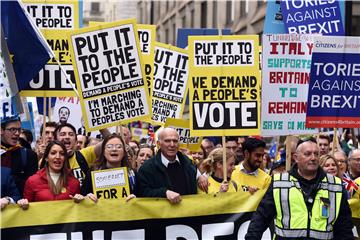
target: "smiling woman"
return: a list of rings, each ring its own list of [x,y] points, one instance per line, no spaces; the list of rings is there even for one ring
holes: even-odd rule
[[[135,175],[130,163],[128,160],[127,154],[125,150],[125,143],[123,139],[118,135],[114,133],[106,137],[103,141],[101,148],[101,153],[99,159],[95,163],[91,170],[87,173],[81,188],[81,193],[84,195],[92,194],[93,197],[96,197],[93,194],[93,184],[91,172],[93,171],[116,168],[126,167],[128,172],[130,187],[130,192],[134,194],[135,188]],[[128,198],[129,199],[135,196],[131,194]]]

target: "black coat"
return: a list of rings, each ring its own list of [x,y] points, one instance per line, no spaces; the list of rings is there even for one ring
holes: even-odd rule
[[[272,224],[274,219],[276,216],[276,211],[275,204],[273,196],[273,182],[272,182],[263,198],[258,207],[256,212],[253,214],[251,222],[249,226],[248,231],[245,237],[246,240],[250,240],[261,239],[263,232]],[[347,192],[343,187],[343,193],[338,217],[334,225],[334,239],[341,239],[343,240],[354,239],[352,231],[353,226],[351,216],[351,211],[347,199]],[[289,174],[296,178],[297,178],[304,193],[304,197],[308,197],[305,195],[310,195],[314,200],[317,190],[317,186],[326,175],[320,167],[315,179],[307,180],[301,177],[298,173],[296,163],[291,170]],[[274,239],[295,239],[293,238],[283,238],[278,236],[278,237]],[[307,205],[308,210],[313,206]],[[296,238],[299,239],[310,239],[308,238]]]
[[[166,198],[166,191],[169,190],[174,191],[169,177],[167,173],[166,168],[163,164],[161,160],[161,151],[157,151],[159,152],[152,158],[144,162],[144,163],[140,168],[137,175],[138,191],[139,197],[157,197]],[[184,170],[185,174],[185,179],[188,192],[187,194],[197,194],[197,188],[196,175],[197,171],[195,167],[187,157],[182,154],[183,153],[178,152],[177,155],[179,159],[180,163]]]

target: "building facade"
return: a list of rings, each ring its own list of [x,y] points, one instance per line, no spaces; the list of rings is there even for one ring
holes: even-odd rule
[[[89,21],[108,22],[112,22],[118,20],[132,18],[137,18],[137,3],[135,0],[131,1],[126,1],[104,0],[86,0],[83,2],[84,12],[84,26],[88,25]]]
[[[262,0],[229,0],[207,1],[194,0],[171,1],[145,1],[137,1],[137,22],[145,24],[153,24],[157,26],[157,39],[158,41],[175,45],[176,41],[177,28],[229,28],[233,34],[262,34],[265,19],[266,9],[266,1]],[[352,6],[352,24],[351,35],[360,36],[360,2],[353,1]]]

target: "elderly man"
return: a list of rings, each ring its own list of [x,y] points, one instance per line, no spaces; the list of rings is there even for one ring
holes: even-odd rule
[[[296,162],[289,173],[276,174],[273,178],[273,181],[256,211],[249,226],[245,239],[261,239],[262,235],[265,230],[275,218],[275,239],[354,239],[352,232],[351,212],[347,200],[346,192],[342,187],[340,179],[329,174],[325,174],[319,165],[319,148],[314,138],[306,141],[299,141],[295,156]]]
[[[188,158],[179,151],[179,136],[176,130],[171,128],[165,128],[159,131],[158,140],[160,149],[154,157],[146,161],[139,170],[138,175],[139,191],[139,195],[143,197],[156,197],[167,198],[172,203],[179,203],[181,200],[181,195],[196,194],[197,192],[197,188],[196,181],[197,171],[195,167]]]
[[[353,149],[349,154],[349,158],[348,162],[349,164],[348,175],[351,179],[355,180],[356,178],[360,177],[360,149]]]

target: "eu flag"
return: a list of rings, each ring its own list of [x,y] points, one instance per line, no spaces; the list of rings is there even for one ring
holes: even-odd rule
[[[10,52],[13,56],[13,66],[18,84],[19,90],[24,89],[38,72],[42,69],[52,56],[52,52],[39,31],[35,25],[33,25],[21,4],[17,1],[1,1],[1,22],[3,29],[5,38]]]

